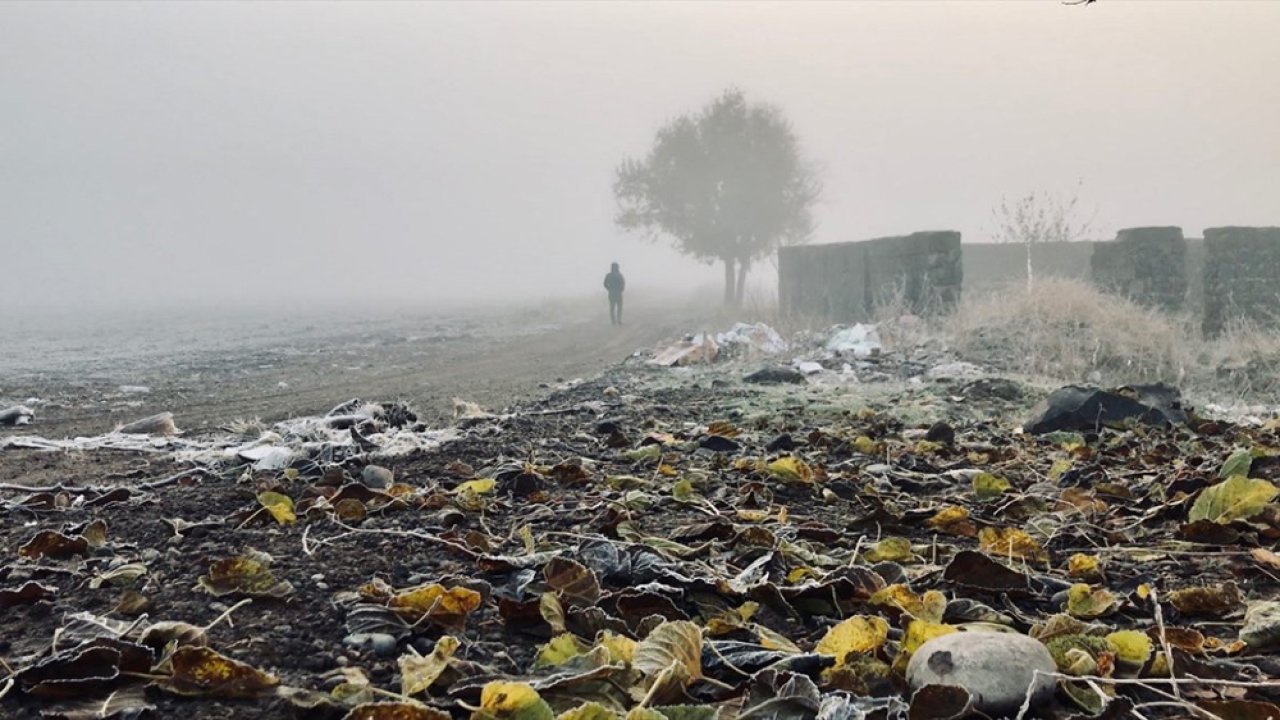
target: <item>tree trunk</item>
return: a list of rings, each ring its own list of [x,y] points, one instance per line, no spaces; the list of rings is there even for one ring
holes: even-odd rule
[[[735,307],[741,307],[743,303],[746,279],[749,269],[750,262],[746,260],[741,260],[738,265],[737,284],[735,291]]]
[[[730,257],[723,258],[725,283],[723,304],[727,307],[732,306],[737,296],[735,285],[734,258]]]

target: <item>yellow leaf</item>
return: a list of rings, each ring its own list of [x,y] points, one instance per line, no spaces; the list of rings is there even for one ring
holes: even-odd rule
[[[1054,462],[1049,471],[1048,475],[1051,480],[1056,482],[1058,479],[1072,468],[1072,463],[1064,459],[1059,459]]]
[[[858,436],[852,443],[854,450],[865,455],[879,455],[882,449],[881,446],[870,438],[865,436]]]
[[[1106,639],[1110,644],[1118,659],[1128,664],[1142,666],[1151,657],[1153,650],[1153,644],[1148,634],[1134,630],[1121,630],[1107,634]]]
[[[291,498],[281,493],[267,491],[260,493],[257,497],[259,502],[272,516],[278,523],[282,525],[295,523],[297,519],[294,510],[294,504]]]
[[[1223,482],[1204,489],[1197,498],[1189,513],[1189,521],[1209,520],[1217,523],[1226,524],[1251,517],[1262,511],[1265,507],[1280,491],[1271,483],[1265,480],[1249,478],[1237,475]]]
[[[662,475],[668,477],[675,477],[679,475],[679,470],[672,466],[666,463],[660,463],[657,469],[657,472]]]
[[[911,541],[901,537],[888,537],[879,541],[870,549],[863,553],[863,557],[867,562],[874,563],[890,561],[895,562],[910,562],[916,558],[911,549]]]
[[[554,720],[554,714],[550,707],[529,684],[516,682],[493,681],[487,684],[482,688],[480,709],[473,714],[473,720]]]
[[[673,484],[672,493],[673,498],[679,502],[690,502],[695,501],[697,495],[691,482],[687,479],[680,479]]]
[[[977,535],[977,528],[969,518],[969,513],[966,508],[958,506],[948,506],[939,511],[932,517],[926,521],[926,525],[942,533],[965,537],[973,537]]]
[[[829,629],[815,647],[815,652],[825,655],[834,656],[838,665],[844,663],[846,656],[852,653],[864,653],[873,651],[881,647],[888,638],[888,625],[886,621],[876,616],[864,616],[858,615],[847,619]]]
[[[758,509],[740,508],[736,510],[736,514],[739,519],[749,522],[762,522],[768,518],[768,511]]]
[[[946,598],[941,592],[934,590],[926,591],[923,596],[918,596],[905,585],[900,583],[891,585],[874,593],[868,602],[873,605],[895,607],[916,619],[937,623],[941,623],[946,607]]]
[[[615,712],[596,702],[588,702],[567,711],[558,716],[555,720],[618,720],[618,716]]]
[[[561,665],[573,658],[583,654],[589,649],[571,633],[563,633],[554,637],[547,643],[541,646],[534,663],[534,668],[553,667]]]
[[[903,655],[908,656],[913,653],[922,645],[931,639],[959,631],[955,626],[923,620],[912,620],[908,625],[902,644],[901,650]]]
[[[812,483],[813,470],[805,463],[794,456],[787,456],[774,461],[768,464],[767,469],[772,476],[785,482],[798,483]]]
[[[398,661],[401,674],[401,694],[409,696],[424,692],[434,683],[448,666],[448,662],[460,645],[459,641],[451,636],[445,635],[438,639],[432,652],[424,657],[414,654],[408,654],[400,657]]]
[[[1002,528],[988,527],[982,529],[979,535],[979,542],[982,549],[993,555],[1004,558],[1020,559],[1032,562],[1047,562],[1048,554],[1037,541],[1024,531],[1014,528]]]
[[[388,601],[388,606],[415,622],[426,619],[441,625],[451,627],[461,626],[468,615],[480,606],[482,598],[478,592],[462,587],[446,588],[439,584],[431,584],[410,589],[392,596]]]
[[[972,482],[974,492],[979,498],[986,499],[991,499],[999,496],[1010,488],[1010,484],[1004,479],[989,473],[983,472],[976,476]]]
[[[766,649],[800,654],[802,650],[790,640],[784,636],[761,625],[757,624],[752,624],[752,628],[756,633],[759,638],[760,645]]]
[[[1106,588],[1092,589],[1088,584],[1080,583],[1071,586],[1068,590],[1065,610],[1073,617],[1087,619],[1102,617],[1111,614],[1116,608],[1118,604],[1117,598]]]
[[[802,566],[795,568],[788,572],[786,577],[786,581],[791,584],[795,584],[800,582],[809,577],[820,577],[820,573],[811,568]]]
[[[625,664],[629,665],[632,663],[637,644],[633,639],[607,631],[601,631],[596,640],[596,647],[601,647],[607,651],[610,663],[615,664]]]
[[[484,478],[464,482],[458,485],[453,491],[458,494],[464,494],[468,493],[478,495],[484,495],[492,493],[496,486],[496,480],[489,478]]]
[[[1086,580],[1093,580],[1100,577],[1100,568],[1099,559],[1095,556],[1079,553],[1070,556],[1068,563],[1068,573],[1070,577]]]

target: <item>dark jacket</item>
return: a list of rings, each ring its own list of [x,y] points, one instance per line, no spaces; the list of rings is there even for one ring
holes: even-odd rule
[[[605,277],[604,282],[604,286],[611,296],[620,296],[623,292],[625,288],[625,280],[622,274],[618,272],[610,272]]]

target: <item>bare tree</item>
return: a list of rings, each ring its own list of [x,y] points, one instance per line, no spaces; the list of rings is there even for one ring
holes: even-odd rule
[[[1071,242],[1083,239],[1092,229],[1092,218],[1083,221],[1079,216],[1079,190],[1082,184],[1077,184],[1076,190],[1069,195],[1050,194],[1044,191],[1035,191],[1011,201],[1003,196],[999,205],[991,210],[995,226],[994,241],[1006,243],[1020,243],[1025,245],[1028,289],[1034,285],[1034,273],[1032,257],[1032,246],[1036,244],[1059,242]]]

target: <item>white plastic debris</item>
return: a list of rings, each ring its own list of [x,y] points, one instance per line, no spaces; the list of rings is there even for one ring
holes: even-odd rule
[[[833,333],[825,345],[826,349],[838,353],[850,353],[856,358],[862,358],[871,357],[879,354],[883,348],[876,326],[872,325],[859,323],[849,327],[840,328]]]
[[[148,386],[136,385],[122,385],[118,387],[118,392],[125,395],[138,394],[148,394],[152,391]]]
[[[34,411],[24,405],[17,405],[4,409],[0,409],[0,425],[7,425],[14,426],[30,424],[34,417]]]
[[[727,331],[716,335],[715,340],[721,347],[742,346],[757,354],[768,355],[773,355],[785,352],[788,348],[786,341],[771,327],[763,323],[748,324],[739,322],[734,325]]]
[[[816,374],[821,372],[825,369],[820,363],[811,361],[802,361],[795,364],[796,369],[803,374],[808,375]]]

